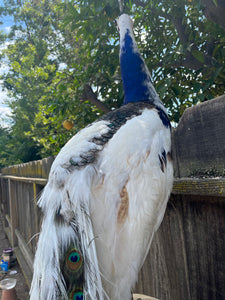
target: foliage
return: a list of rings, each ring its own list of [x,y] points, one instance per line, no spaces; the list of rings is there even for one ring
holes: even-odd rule
[[[115,20],[119,13],[118,0],[88,0],[70,1],[48,0],[40,1],[36,0],[12,1],[6,1],[3,12],[14,15],[15,23],[8,37],[8,47],[5,52],[10,68],[9,72],[3,76],[4,84],[9,94],[9,104],[12,109],[13,124],[11,131],[15,144],[25,143],[24,149],[18,149],[17,153],[23,161],[57,153],[64,143],[75,133],[102,114],[110,109],[119,107],[123,100],[123,94],[118,65],[118,34],[116,28]],[[202,101],[208,100],[224,93],[225,63],[225,27],[214,18],[206,19],[210,15],[206,0],[156,0],[152,1],[131,0],[125,1],[125,11],[133,16],[135,33],[140,49],[149,67],[158,93],[168,108],[171,120],[178,122],[185,108]],[[74,121],[74,127],[69,132],[61,125],[66,118]],[[218,0],[216,4],[210,4],[210,10],[220,8],[216,14],[223,13],[223,4]],[[33,149],[32,158],[28,153],[27,149]]]
[[[11,164],[10,158],[12,157],[12,150],[10,146],[12,140],[10,135],[6,128],[2,128],[0,125],[0,158],[1,156],[0,163],[0,169],[5,166]],[[15,161],[16,160],[11,161],[14,163]]]

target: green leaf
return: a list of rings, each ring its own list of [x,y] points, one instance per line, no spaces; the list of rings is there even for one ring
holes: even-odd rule
[[[191,52],[192,54],[196,59],[202,63],[204,63],[204,56],[202,52],[197,50],[194,50]]]

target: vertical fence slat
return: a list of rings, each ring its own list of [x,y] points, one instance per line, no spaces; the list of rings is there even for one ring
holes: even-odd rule
[[[16,198],[16,189],[15,184],[12,180],[8,179],[9,196],[10,214],[11,240],[12,247],[15,247],[17,244],[17,238],[15,232],[16,227],[17,229],[18,223],[18,216]]]

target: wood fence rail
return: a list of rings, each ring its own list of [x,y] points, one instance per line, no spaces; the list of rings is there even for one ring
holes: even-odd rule
[[[163,300],[212,300],[225,299],[225,260],[224,256],[225,242],[225,125],[224,117],[225,109],[225,95],[186,110],[177,128],[173,130],[173,152],[175,176],[173,191],[169,201],[164,219],[156,235],[144,265],[140,273],[138,282],[135,291]],[[1,169],[0,182],[0,206],[5,231],[15,252],[29,285],[32,277],[32,267],[42,216],[40,209],[36,205],[37,198],[46,184],[51,165],[55,158],[51,157],[42,160]]]

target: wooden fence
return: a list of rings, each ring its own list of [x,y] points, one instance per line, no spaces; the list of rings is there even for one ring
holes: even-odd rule
[[[214,300],[225,299],[225,177],[225,95],[186,110],[177,128],[173,130],[173,153],[175,172],[175,178],[174,185],[163,222],[155,237],[148,256],[140,274],[135,291],[153,296],[161,300]],[[3,169],[0,178],[0,198],[1,212],[4,219],[4,228],[13,247],[29,284],[32,277],[32,266],[41,220],[41,213],[36,204],[37,197],[46,183],[53,157]]]

